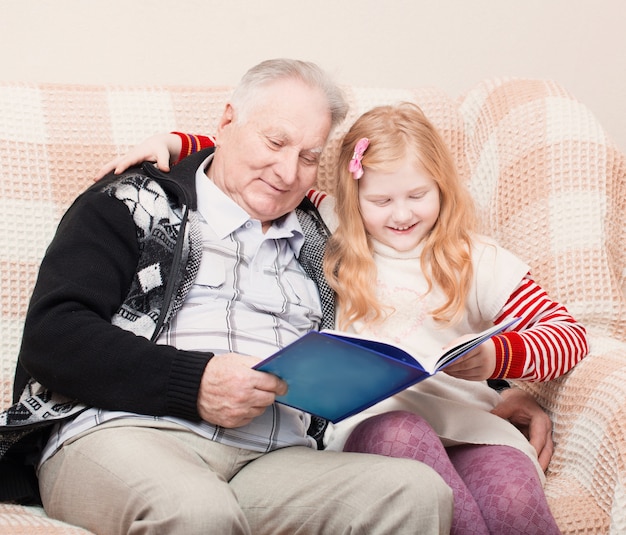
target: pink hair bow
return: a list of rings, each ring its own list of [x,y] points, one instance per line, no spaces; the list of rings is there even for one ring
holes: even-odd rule
[[[361,138],[356,144],[352,158],[349,163],[348,169],[353,175],[354,179],[359,180],[363,174],[363,170],[361,162],[364,152],[368,148],[369,144],[369,138]]]

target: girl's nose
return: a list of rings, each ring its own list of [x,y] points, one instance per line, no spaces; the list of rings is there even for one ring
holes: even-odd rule
[[[409,221],[412,217],[412,212],[410,208],[404,203],[397,203],[394,207],[393,213],[393,217],[394,221],[400,223]]]

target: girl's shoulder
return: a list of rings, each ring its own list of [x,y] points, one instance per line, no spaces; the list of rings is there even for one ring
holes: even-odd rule
[[[516,256],[503,246],[494,238],[490,236],[475,233],[471,235],[472,252],[473,258],[479,257],[485,254],[496,255],[499,253],[506,255]]]
[[[528,273],[530,267],[524,259],[518,256],[508,249],[502,246],[496,239],[483,235],[477,234],[472,237],[472,259],[475,270],[475,276],[480,277],[486,274],[487,278],[498,272],[514,275],[520,279]]]

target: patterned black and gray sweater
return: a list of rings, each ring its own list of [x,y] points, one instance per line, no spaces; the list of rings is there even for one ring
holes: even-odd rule
[[[110,176],[90,188],[79,197],[65,214],[43,259],[27,315],[14,384],[14,405],[0,415],[0,500],[26,501],[37,498],[34,470],[51,424],[74,416],[89,406],[157,416],[168,415],[198,421],[197,396],[201,377],[212,354],[182,350],[154,343],[164,326],[179,310],[196,276],[201,256],[201,239],[196,210],[195,173],[199,165],[214,149],[207,149],[185,159],[166,176],[149,163],[129,171],[120,177]],[[299,261],[319,288],[324,316],[322,327],[334,326],[334,295],[323,277],[322,258],[329,232],[311,202],[305,198],[296,211],[306,237]]]

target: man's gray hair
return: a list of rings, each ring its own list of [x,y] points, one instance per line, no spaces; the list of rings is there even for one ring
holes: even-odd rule
[[[314,63],[300,60],[279,58],[264,61],[248,70],[232,94],[230,102],[237,110],[239,115],[238,119],[243,121],[251,106],[255,105],[256,97],[263,91],[257,91],[261,88],[282,79],[295,79],[300,80],[310,87],[320,89],[326,97],[331,115],[331,126],[334,127],[346,117],[348,108],[343,92],[324,70]]]

